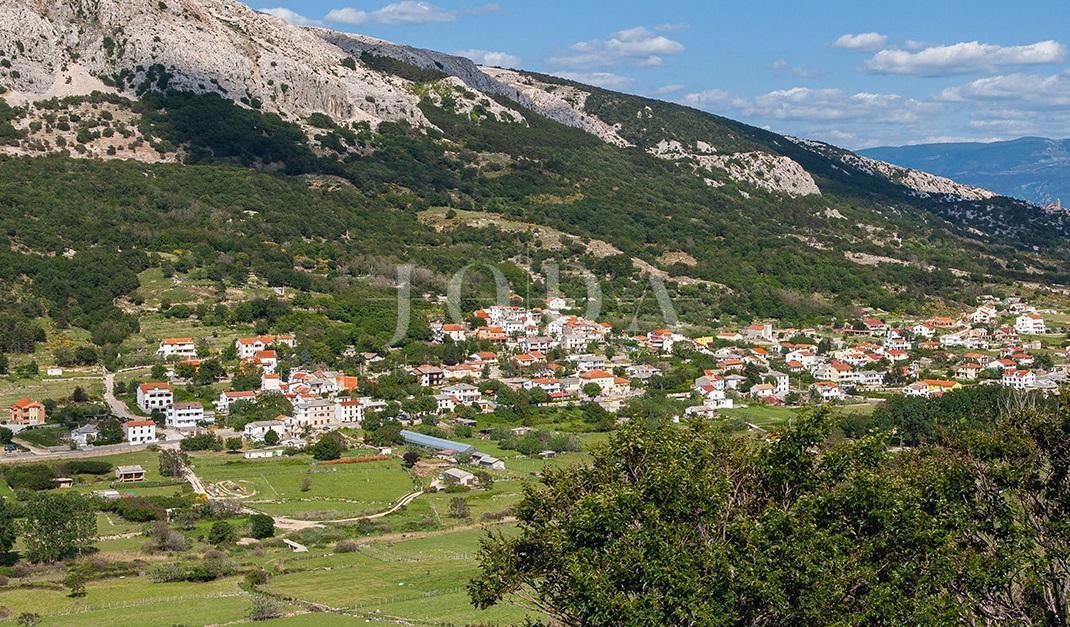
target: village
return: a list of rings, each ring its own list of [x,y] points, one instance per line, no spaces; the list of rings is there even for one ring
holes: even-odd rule
[[[866,407],[895,395],[932,397],[971,385],[999,385],[1015,390],[1057,395],[1067,376],[1063,329],[1049,329],[1045,316],[1059,315],[1055,310],[1041,311],[1021,299],[988,297],[960,315],[911,320],[865,317],[836,328],[781,328],[768,321],[697,338],[664,328],[640,334],[617,333],[609,324],[570,314],[567,300],[554,296],[537,309],[496,305],[475,311],[468,323],[432,321],[433,343],[481,348],[452,363],[411,363],[391,372],[376,368],[385,358],[377,353],[360,354],[361,371],[345,372],[317,368],[281,367],[299,346],[294,334],[262,335],[236,338],[232,352],[244,371],[253,371],[259,384],[251,389],[222,389],[212,404],[177,400],[175,391],[202,362],[193,338],[164,338],[158,343],[156,369],[164,378],[136,383],[130,416],[122,422],[122,441],[133,446],[180,440],[215,430],[226,436],[240,435],[246,449],[301,449],[324,433],[346,428],[361,429],[370,415],[396,423],[403,429],[382,445],[414,445],[451,460],[459,447],[446,440],[425,441],[418,427],[437,433],[477,427],[477,417],[501,410],[503,391],[525,394],[525,401],[546,408],[595,405],[612,415],[655,388],[684,407],[673,418],[714,419],[744,408],[798,408],[821,404]],[[38,399],[23,398],[12,404],[5,426],[17,432],[46,424],[46,407]],[[237,425],[227,417],[266,398],[281,398],[292,411]],[[399,402],[369,394],[380,376],[400,376],[419,388]],[[89,421],[69,432],[69,449],[92,449],[99,437],[98,424]],[[473,466],[495,467],[501,460],[478,454],[464,457]],[[682,383],[679,374],[689,369],[697,375]],[[514,434],[523,435],[530,427],[515,425]]]

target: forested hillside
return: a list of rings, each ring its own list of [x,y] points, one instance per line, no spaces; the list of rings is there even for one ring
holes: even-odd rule
[[[465,59],[319,30],[301,29],[228,0],[186,0],[86,12],[32,5],[9,15],[46,34],[76,21],[80,39],[68,51],[45,39],[29,47],[17,29],[0,29],[0,56],[10,62],[0,73],[0,220],[3,224],[1,291],[29,319],[46,313],[61,323],[85,327],[102,344],[114,344],[138,328],[120,301],[135,289],[134,273],[174,262],[225,287],[254,281],[327,295],[394,285],[394,263],[416,263],[424,294],[442,294],[448,276],[472,262],[502,263],[521,298],[533,298],[546,260],[581,264],[605,281],[606,315],[623,325],[639,310],[646,325],[663,322],[653,299],[644,299],[650,274],[664,278],[683,322],[705,328],[761,316],[802,323],[856,315],[858,307],[917,312],[965,301],[1019,280],[1065,283],[1065,219],[976,188],[866,159],[832,146],[791,138],[677,105],[607,91],[543,75],[478,67]],[[226,17],[245,26],[219,30],[216,39],[274,56],[244,60],[274,78],[241,84],[242,76],[219,74],[218,58],[181,35],[193,20],[216,26]],[[345,93],[351,107],[324,106],[286,71],[303,62]],[[138,27],[150,16],[187,55],[168,55]],[[573,296],[583,297],[579,275],[570,274],[564,283]],[[137,21],[123,29],[114,19],[133,10]],[[278,47],[283,40],[301,43],[291,50]]]

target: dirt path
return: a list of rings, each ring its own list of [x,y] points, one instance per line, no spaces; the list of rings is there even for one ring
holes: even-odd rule
[[[311,528],[321,528],[328,524],[345,524],[357,522],[364,520],[372,520],[384,517],[397,511],[409,504],[425,492],[421,490],[405,495],[390,508],[381,512],[349,518],[314,521],[277,516],[273,517],[277,528],[293,531]]]

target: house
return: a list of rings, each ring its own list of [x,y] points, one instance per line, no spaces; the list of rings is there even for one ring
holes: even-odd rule
[[[417,379],[420,385],[426,387],[434,387],[445,384],[445,371],[436,366],[425,364],[413,369],[412,373]]]
[[[877,370],[860,370],[855,373],[855,382],[858,387],[871,390],[880,388],[884,386],[885,373]]]
[[[924,381],[919,381],[910,384],[902,388],[901,393],[905,396],[928,397],[932,394],[929,387]]]
[[[961,388],[962,384],[956,381],[951,380],[931,379],[926,379],[922,381],[928,388],[931,395],[938,395]]]
[[[123,423],[123,429],[125,438],[128,443],[132,445],[153,443],[157,441],[156,430],[156,423],[152,420],[143,419],[139,420],[129,420]]]
[[[995,320],[997,312],[996,308],[990,305],[982,305],[968,316],[969,321],[976,324],[989,324]]]
[[[436,413],[446,413],[454,411],[458,404],[457,399],[451,395],[447,394],[438,394],[433,397],[436,402]]]
[[[232,403],[239,402],[244,402],[257,403],[256,393],[253,391],[223,391],[215,403],[217,410],[222,413],[228,413]]]
[[[157,357],[168,358],[175,356],[185,358],[192,358],[197,356],[196,347],[193,338],[185,337],[177,338],[166,338],[160,341],[159,347],[156,352]]]
[[[592,370],[578,375],[582,381],[584,386],[589,383],[595,383],[603,392],[616,385],[616,377],[610,372],[603,370]]]
[[[139,465],[121,465],[116,468],[115,474],[117,482],[134,482],[143,481],[145,478],[145,470]]]
[[[79,449],[84,448],[92,444],[98,435],[99,431],[96,425],[91,425],[87,424],[70,431],[70,439]]]
[[[270,373],[274,373],[278,363],[277,351],[268,349],[268,350],[257,351],[247,362],[259,367],[265,372]]]
[[[762,374],[762,380],[771,384],[773,388],[773,395],[781,397],[789,393],[790,379],[789,375],[781,372],[771,370]]]
[[[43,424],[46,420],[46,411],[45,406],[41,403],[28,398],[22,398],[11,405],[8,423],[15,425],[31,426]]]
[[[462,383],[449,386],[442,389],[443,393],[453,396],[459,403],[468,404],[479,402],[482,398],[482,394],[477,387],[469,384]]]
[[[752,341],[761,341],[770,342],[774,340],[773,327],[770,323],[759,324],[751,325],[742,330],[742,335],[745,340]]]
[[[149,413],[159,410],[164,410],[173,404],[173,392],[171,386],[167,383],[162,383],[157,382],[140,384],[137,391],[137,405],[144,412]]]
[[[293,421],[299,428],[323,429],[327,427],[334,421],[335,413],[335,405],[332,401],[325,399],[313,399],[293,404]]]
[[[753,385],[748,392],[749,395],[754,398],[767,399],[775,397],[775,389],[773,385],[764,383]]]
[[[1012,389],[1021,390],[1029,389],[1035,386],[1037,381],[1035,373],[1029,370],[1015,370],[1005,371],[1001,379],[1001,384]]]
[[[662,372],[659,368],[646,364],[639,364],[626,367],[625,370],[626,377],[642,380],[647,380],[655,376],[660,376]]]
[[[346,399],[344,400],[337,400],[335,404],[335,421],[342,424],[362,424],[364,415],[364,404],[358,399]]]
[[[703,404],[707,407],[715,409],[731,409],[734,405],[733,399],[727,398],[724,391],[710,386],[706,386],[699,390],[704,398]]]
[[[280,447],[276,448],[258,449],[255,450],[247,451],[242,455],[246,459],[261,459],[279,457],[285,455],[285,449]]]
[[[166,409],[166,426],[169,428],[179,428],[177,429],[196,427],[200,422],[204,421],[204,410],[202,404],[198,402],[189,402],[187,403],[176,403]]]
[[[439,475],[439,481],[448,486],[460,486],[470,488],[477,488],[479,485],[479,480],[474,474],[459,468],[450,468]]]
[[[878,319],[872,318],[867,318],[862,321],[864,327],[867,332],[874,335],[883,335],[888,331],[889,327],[886,323]]]
[[[259,421],[254,421],[246,424],[244,428],[243,435],[246,439],[253,441],[263,441],[268,431],[274,431],[280,439],[286,434],[285,422],[282,420],[283,416],[280,416],[273,420]]]
[[[466,330],[464,324],[454,323],[447,323],[442,325],[441,332],[443,338],[448,338],[454,342],[464,342],[466,338]]]
[[[649,332],[646,338],[649,345],[652,349],[661,352],[671,353],[675,340],[674,334],[668,329],[656,329]]]
[[[284,335],[263,335],[252,337],[240,338],[235,341],[235,346],[238,358],[242,360],[247,360],[253,358],[257,352],[263,351],[272,345],[285,346],[293,348],[297,345],[294,336],[289,334]]]
[[[956,369],[956,377],[966,380],[974,380],[978,378],[978,376],[982,369],[981,365],[976,363],[970,363],[960,364]]]
[[[1025,335],[1037,335],[1047,333],[1045,322],[1041,316],[1035,313],[1026,313],[1017,317],[1015,323],[1014,328],[1017,333]]]
[[[576,364],[576,372],[581,374],[587,372],[597,370],[604,370],[606,366],[605,356],[589,354],[584,354],[576,356],[570,359]]]
[[[811,392],[817,396],[823,402],[831,402],[845,399],[846,396],[840,386],[833,382],[829,381],[817,381],[811,387]]]
[[[567,308],[567,303],[565,299],[559,296],[553,296],[545,299],[544,303],[546,308],[553,311],[560,311]]]
[[[506,466],[504,461],[498,458],[476,451],[472,453],[472,463],[481,468],[496,470],[505,470]]]

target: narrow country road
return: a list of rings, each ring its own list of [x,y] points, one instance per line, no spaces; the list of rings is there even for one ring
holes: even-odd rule
[[[111,413],[123,420],[129,420],[139,418],[130,412],[128,406],[114,395],[114,381],[115,377],[114,373],[106,372],[104,376],[104,399]]]
[[[104,379],[104,399],[111,413],[123,421],[141,419],[143,418],[132,413],[126,403],[119,399],[114,394],[114,384],[115,374],[110,372],[105,372]],[[178,433],[168,428],[158,428],[158,432],[163,435],[163,440],[169,443],[174,443],[181,439]],[[137,368],[131,368],[130,370],[139,369]]]

